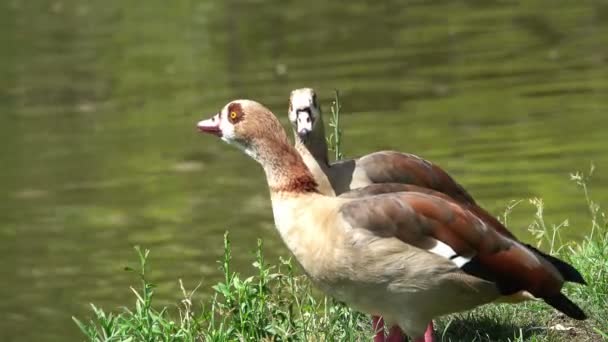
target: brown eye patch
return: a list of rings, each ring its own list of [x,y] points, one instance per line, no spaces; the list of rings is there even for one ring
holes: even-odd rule
[[[243,117],[243,113],[241,105],[238,103],[233,103],[228,106],[228,112],[227,117],[229,121],[233,124],[234,124],[240,121]]]

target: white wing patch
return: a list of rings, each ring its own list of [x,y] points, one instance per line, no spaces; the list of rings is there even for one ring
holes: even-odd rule
[[[457,267],[462,268],[466,263],[470,262],[470,260],[472,259],[461,256],[458,256],[451,259],[451,260]]]
[[[457,267],[461,268],[465,264],[467,263],[472,259],[458,255],[450,246],[436,239],[436,245],[432,248],[427,251],[436,254],[452,261]]]

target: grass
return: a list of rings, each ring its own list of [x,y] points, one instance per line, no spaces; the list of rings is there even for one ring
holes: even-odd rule
[[[135,247],[139,261],[138,269],[126,268],[136,274],[140,283],[138,290],[131,288],[135,300],[134,309],[124,308],[120,313],[109,313],[92,305],[92,317],[86,322],[73,318],[88,341],[371,341],[372,329],[369,317],[350,309],[344,305],[322,295],[313,289],[307,278],[296,271],[290,259],[282,259],[278,265],[265,264],[262,241],[258,240],[254,266],[256,275],[243,279],[231,269],[231,250],[229,237],[227,232],[224,237],[224,255],[219,267],[225,279],[212,287],[212,299],[196,306],[192,300],[197,289],[186,291],[180,279],[179,283],[183,298],[172,311],[168,307],[157,308],[154,304],[154,286],[146,277],[148,251]],[[468,312],[436,319],[436,332],[440,341],[539,341],[564,342],[608,340],[608,218],[600,206],[591,199],[587,185],[594,171],[593,165],[587,174],[575,173],[570,177],[581,190],[589,209],[590,221],[589,236],[579,243],[561,241],[561,231],[569,226],[567,221],[553,225],[546,223],[543,216],[544,203],[539,199],[529,200],[537,209],[530,229],[539,247],[573,264],[587,280],[589,286],[567,286],[566,293],[587,312],[590,318],[583,322],[571,320],[543,303],[535,301],[516,305],[504,304],[490,304]],[[333,130],[328,140],[337,160],[342,159],[339,117],[340,107],[338,91],[331,108],[330,126]],[[506,224],[509,214],[522,200],[509,205],[502,218]]]
[[[256,270],[256,275],[243,279],[231,270],[231,250],[228,232],[224,237],[224,254],[220,267],[225,279],[212,287],[213,297],[210,301],[195,307],[192,299],[195,291],[186,291],[180,281],[183,298],[174,311],[170,313],[167,307],[157,309],[153,306],[154,286],[146,280],[148,250],[135,248],[139,258],[139,268],[136,272],[140,281],[140,290],[133,289],[136,309],[125,309],[119,314],[106,313],[92,304],[93,318],[86,322],[73,318],[76,323],[89,341],[315,341],[339,340],[351,341],[371,338],[371,325],[365,316],[316,293],[304,276],[296,274],[291,261],[282,259],[279,265],[271,266],[264,262],[262,241],[258,240],[257,252],[253,266]]]
[[[339,96],[339,91],[335,89],[334,99],[330,107],[331,116],[329,121],[329,125],[331,129],[330,135],[327,139],[328,145],[329,150],[333,151],[335,160],[339,160],[343,159],[342,146],[342,131],[340,127],[340,116],[341,104]]]

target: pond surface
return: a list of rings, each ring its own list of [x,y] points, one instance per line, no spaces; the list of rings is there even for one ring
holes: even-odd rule
[[[505,1],[360,1],[338,2],[316,1],[171,1],[39,1],[7,0],[0,3],[0,167],[0,270],[2,276],[0,335],[1,341],[62,341],[83,339],[70,316],[88,317],[90,302],[115,311],[134,302],[127,285],[137,283],[133,275],[123,271],[124,265],[135,265],[134,244],[152,249],[152,278],[157,284],[160,303],[173,304],[179,296],[177,279],[182,278],[189,289],[202,282],[201,298],[210,293],[209,285],[219,279],[216,261],[221,255],[223,231],[231,230],[237,269],[248,269],[257,237],[263,237],[272,256],[287,255],[273,227],[267,190],[261,169],[239,151],[195,130],[195,122],[214,113],[230,99],[248,97],[265,103],[286,122],[287,97],[291,88],[315,86],[327,111],[335,87],[343,94],[344,151],[348,157],[388,148],[416,153],[446,168],[489,210],[499,215],[511,200],[543,197],[548,223],[569,219],[568,239],[582,238],[589,226],[584,198],[569,178],[571,171],[587,171],[592,161],[598,168],[590,190],[597,201],[607,202],[608,52],[608,6],[595,2],[530,1],[520,5]],[[533,220],[533,208],[524,202],[511,217],[511,229],[529,240],[526,228]]]

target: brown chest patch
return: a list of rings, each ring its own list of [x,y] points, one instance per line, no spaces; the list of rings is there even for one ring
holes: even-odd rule
[[[303,193],[318,192],[318,186],[316,182],[312,176],[308,175],[303,175],[299,177],[294,177],[283,183],[277,186],[271,186],[270,188],[271,192],[279,193],[280,192]]]

